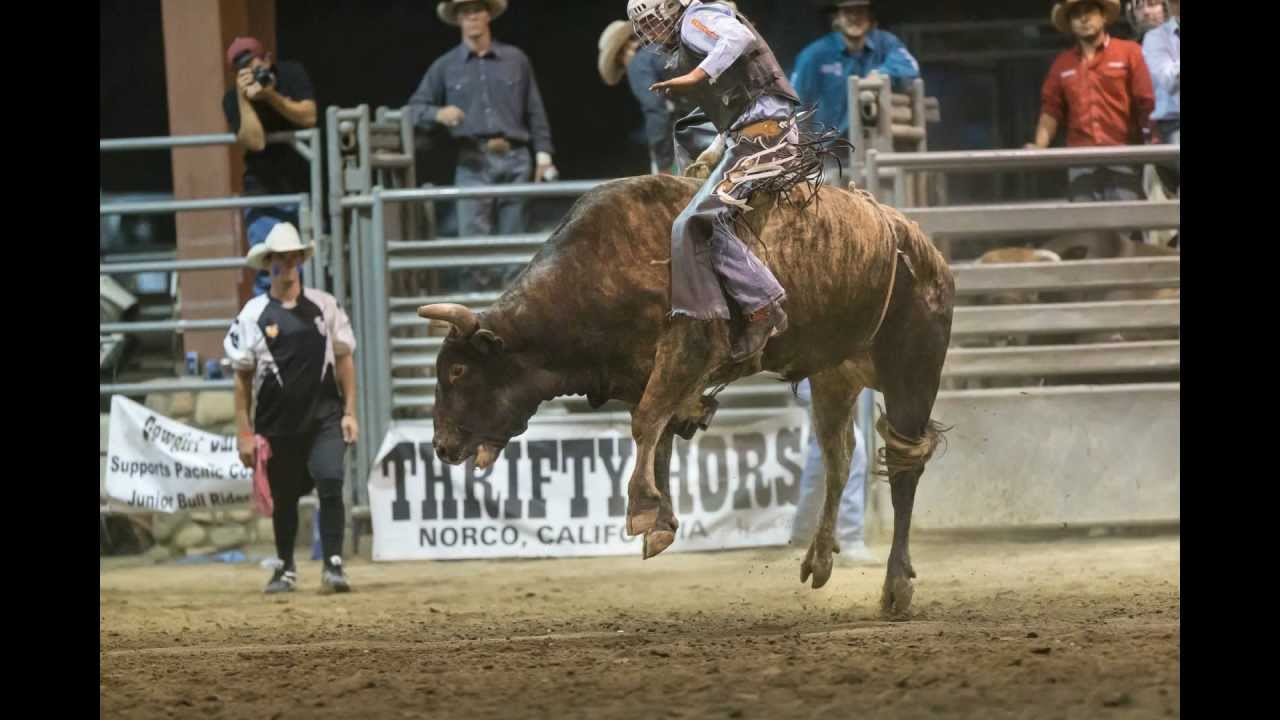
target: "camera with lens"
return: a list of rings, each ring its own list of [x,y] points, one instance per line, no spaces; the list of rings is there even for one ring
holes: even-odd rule
[[[267,87],[273,84],[274,80],[274,74],[268,66],[262,66],[253,70],[254,81],[263,87]],[[237,74],[243,69],[251,64],[254,56],[251,51],[246,50],[237,55],[234,62],[235,69]]]

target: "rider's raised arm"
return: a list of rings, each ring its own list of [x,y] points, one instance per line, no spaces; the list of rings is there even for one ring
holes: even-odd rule
[[[707,56],[698,67],[708,74],[713,82],[738,59],[754,39],[751,31],[720,6],[699,6],[688,12],[681,25],[681,37],[684,42]]]

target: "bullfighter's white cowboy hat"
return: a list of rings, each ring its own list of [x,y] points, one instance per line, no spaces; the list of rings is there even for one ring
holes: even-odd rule
[[[446,0],[437,4],[437,14],[440,19],[447,24],[458,26],[457,12],[458,6],[468,2],[482,1],[488,8],[492,19],[496,19],[506,11],[508,0]]]
[[[267,270],[267,257],[273,253],[284,253],[300,251],[304,252],[304,261],[314,254],[314,245],[303,243],[297,230],[291,222],[280,222],[272,228],[263,242],[251,247],[246,256],[246,265],[259,270]]]

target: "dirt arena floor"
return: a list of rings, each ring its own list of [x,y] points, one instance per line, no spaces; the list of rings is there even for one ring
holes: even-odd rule
[[[318,594],[319,563],[303,563],[299,592],[269,599],[259,593],[269,573],[252,564],[110,568],[100,570],[100,695],[104,717],[147,718],[597,718],[864,718],[1139,718],[1180,716],[1179,538],[1164,536],[1019,542],[917,540],[912,547],[917,579],[913,621],[882,622],[877,607],[884,567],[840,568],[819,592],[799,584],[799,551],[785,548],[611,559],[373,564],[356,560],[348,565],[355,592],[340,597]]]

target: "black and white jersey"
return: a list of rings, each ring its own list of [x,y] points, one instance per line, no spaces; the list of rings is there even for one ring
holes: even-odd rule
[[[231,326],[224,340],[224,350],[237,371],[254,370],[254,432],[269,437],[310,432],[320,422],[342,411],[342,401],[336,379],[335,357],[352,354],[355,342],[349,319],[332,295],[312,288],[304,288],[293,307],[287,308],[268,293],[254,298],[247,303]]]

